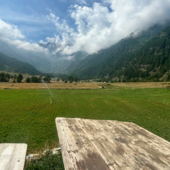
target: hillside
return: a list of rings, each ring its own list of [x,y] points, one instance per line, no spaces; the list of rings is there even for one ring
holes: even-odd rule
[[[162,34],[156,35],[163,30],[163,26],[155,25],[155,26],[146,31],[141,32],[136,38],[133,34],[133,32],[130,36],[107,49],[99,51],[97,54],[89,55],[87,59],[81,62],[76,65],[70,65],[69,70],[73,75],[77,76],[82,79],[99,78],[104,78],[110,80],[119,79],[129,81],[135,79],[151,80],[151,79],[155,78],[151,72],[157,69],[156,75],[159,74],[159,78],[163,76],[166,71],[166,67],[161,65],[166,64],[164,63],[157,62],[157,65],[153,65],[150,61],[153,60],[154,55],[150,55],[148,48],[152,48],[153,44],[155,46],[152,52],[160,46],[161,46],[159,50],[164,50],[160,44],[164,42],[166,43],[168,38],[168,34],[164,33],[169,30],[169,26],[164,30]],[[157,55],[155,61],[158,60],[160,61],[160,55]],[[158,66],[162,71],[158,73]],[[147,64],[147,70],[141,68],[146,68],[146,62]],[[163,51],[162,53],[163,57],[164,55]],[[142,49],[142,54],[140,53]],[[152,37],[156,37],[152,39]],[[159,54],[159,52],[156,53]]]
[[[56,44],[54,43],[47,42],[49,43],[45,44],[39,43],[39,47],[40,46],[46,49],[47,49],[52,53],[55,55],[52,57],[51,64],[51,68],[50,72],[62,74],[67,74],[68,72],[67,67],[68,69],[69,65],[75,64],[74,65],[85,58],[86,58],[87,55],[88,54],[82,51],[79,51],[69,56],[70,55],[64,55],[59,52],[56,53],[57,48],[58,48]]]
[[[31,75],[34,75],[41,74],[36,68],[29,64],[25,62],[20,61],[16,59],[10,57],[1,52],[0,53],[0,70],[3,71],[14,72],[23,73],[27,73]]]
[[[51,62],[43,56],[37,53],[31,52],[32,51],[27,51],[20,49],[16,48],[16,47],[5,42],[0,40],[0,52],[4,53],[5,55],[10,56],[20,61],[21,61],[31,64],[33,66],[37,69],[43,72],[50,72],[51,70]]]
[[[117,72],[113,74],[113,76],[117,76],[123,78],[125,79],[123,80],[129,80],[133,78],[137,78],[147,80],[157,81],[162,80],[170,80],[170,74],[169,76],[170,70],[170,27],[168,27],[165,29],[155,37],[153,38],[148,42],[139,50],[135,53],[127,60],[122,65]]]

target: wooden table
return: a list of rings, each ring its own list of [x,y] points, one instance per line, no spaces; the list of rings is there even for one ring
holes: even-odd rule
[[[167,141],[155,135],[133,123],[127,122],[123,122],[106,120],[90,120],[74,118],[75,119],[67,118],[56,118],[56,122],[61,148],[65,169],[66,170],[170,170],[170,143]]]
[[[23,170],[24,168],[25,159],[26,155],[27,148],[27,144],[13,144],[5,143],[3,144],[4,143],[0,144],[0,170]]]

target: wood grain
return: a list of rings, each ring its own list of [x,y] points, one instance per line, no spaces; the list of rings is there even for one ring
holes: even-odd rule
[[[15,144],[3,143],[5,144],[0,144],[0,170],[23,170],[24,168],[26,154],[27,148],[27,144]]]
[[[75,119],[67,118],[56,118],[56,122],[61,146],[62,146],[62,152],[65,168],[67,170],[73,170],[71,169],[80,170],[121,170],[170,170],[170,143],[133,123],[127,122],[123,122],[106,120],[92,120],[73,118]]]

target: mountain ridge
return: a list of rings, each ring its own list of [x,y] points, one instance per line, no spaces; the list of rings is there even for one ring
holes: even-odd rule
[[[71,65],[68,69],[71,73],[73,75],[83,79],[89,79],[106,78],[106,76],[108,80],[119,79],[123,80],[124,78],[128,81],[132,80],[130,79],[149,77],[149,75],[148,74],[144,76],[140,77],[138,72],[136,76],[134,75],[129,76],[123,72],[122,71],[127,69],[129,62],[134,55],[137,55],[137,52],[142,48],[148,43],[150,43],[150,40],[160,32],[162,31],[164,27],[159,25],[155,25],[155,26],[150,28],[149,31],[145,31],[141,33],[142,34],[137,37],[128,37],[120,41],[116,44],[107,49],[99,51],[98,53],[90,55],[88,59],[82,61],[76,65]],[[152,80],[152,77],[148,78]],[[141,71],[140,72],[142,75]]]
[[[42,73],[35,68],[35,67],[28,63],[20,61],[14,58],[10,57],[5,54],[1,52],[0,53],[0,70],[3,71],[12,72],[23,73],[23,74],[27,73],[33,75],[37,75]]]

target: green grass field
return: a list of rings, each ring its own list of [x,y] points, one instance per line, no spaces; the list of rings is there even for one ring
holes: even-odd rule
[[[51,90],[54,96],[52,105],[50,102],[50,96],[48,90],[16,90],[8,89],[0,90],[0,143],[8,142],[9,143],[28,143],[28,152],[35,152],[47,146],[52,146],[56,144],[57,138],[57,132],[55,124],[55,118],[58,117],[82,118],[91,119],[116,120],[133,122],[139,125],[169,141],[170,141],[170,91],[165,89],[134,89],[117,88],[113,89],[85,90]]]

